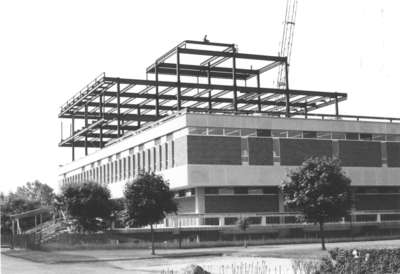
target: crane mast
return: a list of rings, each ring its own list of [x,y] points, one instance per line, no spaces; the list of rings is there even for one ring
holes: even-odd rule
[[[297,0],[287,0],[286,5],[286,10],[284,23],[283,34],[282,39],[280,43],[280,50],[278,54],[279,56],[283,57],[287,57],[288,66],[290,63],[291,54],[292,48],[293,40],[295,24],[297,8]],[[279,88],[286,89],[288,83],[286,83],[287,78],[286,77],[285,65],[280,65],[279,69],[277,81],[277,87]]]

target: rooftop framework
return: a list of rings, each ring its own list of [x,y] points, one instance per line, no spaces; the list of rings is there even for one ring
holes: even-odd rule
[[[216,113],[257,113],[290,117],[299,114],[307,116],[308,112],[330,105],[335,104],[335,116],[339,115],[338,103],[347,99],[347,94],[343,93],[289,89],[288,63],[286,57],[273,56],[243,53],[238,52],[236,45],[232,44],[186,40],[163,55],[146,69],[146,79],[131,79],[106,76],[104,73],[96,78],[62,106],[58,118],[68,119],[70,126],[70,136],[62,139],[59,146],[72,148],[72,159],[75,160],[75,148],[83,147],[87,156],[88,148],[102,148],[110,141],[127,133],[141,128],[144,124],[158,120],[169,115],[174,111],[183,110]],[[286,74],[286,84],[284,89],[261,86],[262,76],[280,66],[284,67]],[[81,128],[77,128],[80,122]]]

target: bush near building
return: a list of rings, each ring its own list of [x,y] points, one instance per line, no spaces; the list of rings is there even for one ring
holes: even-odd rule
[[[113,204],[110,198],[110,192],[108,188],[95,182],[89,182],[91,181],[80,184],[68,184],[63,186],[61,198],[63,206],[67,211],[70,216],[76,220],[81,230],[92,232],[104,229],[105,221],[110,219],[113,208]]]

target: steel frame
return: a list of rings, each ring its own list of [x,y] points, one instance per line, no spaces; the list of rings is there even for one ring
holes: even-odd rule
[[[173,111],[182,110],[218,113],[234,112],[259,113],[288,117],[292,115],[305,114],[328,105],[335,104],[336,116],[339,116],[338,103],[347,99],[347,94],[343,93],[300,90],[289,89],[288,63],[286,57],[239,53],[236,46],[232,44],[186,40],[163,55],[146,69],[146,79],[131,79],[106,76],[104,72],[96,78],[62,106],[58,117],[70,120],[70,136],[60,141],[59,146],[72,148],[72,159],[75,159],[75,148],[84,147],[86,156],[90,147],[102,148],[110,141],[123,135],[128,132],[135,131],[147,123],[155,121],[169,115]],[[266,87],[261,87],[261,77],[264,73],[283,65],[286,72],[286,82],[285,89]],[[244,67],[238,63],[243,60],[261,62],[258,68]],[[79,119],[84,121],[82,129],[76,129],[76,123]],[[256,86],[248,86],[247,82],[255,77]],[[174,77],[173,81],[161,80],[160,77]],[[202,60],[182,61],[182,57]],[[223,80],[230,83],[219,84],[215,82]],[[154,79],[149,81],[149,75],[153,75]],[[184,81],[183,76],[191,79]]]

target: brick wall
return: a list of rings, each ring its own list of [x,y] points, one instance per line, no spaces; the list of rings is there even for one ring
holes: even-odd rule
[[[300,165],[307,159],[312,156],[332,156],[332,141],[328,140],[323,140],[301,139],[280,139],[280,153],[281,165]]]
[[[230,137],[208,136],[187,136],[188,154],[188,164],[209,164],[232,165],[241,165],[241,137]]]
[[[249,164],[252,165],[273,165],[273,155],[272,142],[272,138],[248,138],[249,148]]]
[[[400,143],[398,142],[387,142],[387,163],[388,167],[400,167]]]
[[[226,195],[220,195],[216,196],[205,196],[205,213],[224,213],[247,212],[276,212],[279,210],[278,201],[278,195]]]
[[[342,166],[354,166],[375,167],[379,167],[382,165],[381,146],[380,142],[362,141],[339,141],[339,158],[341,161]]]

